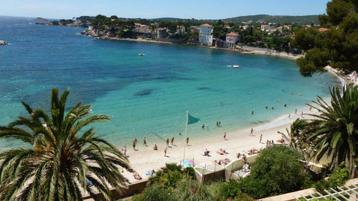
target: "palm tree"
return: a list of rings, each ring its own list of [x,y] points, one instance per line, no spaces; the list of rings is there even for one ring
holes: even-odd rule
[[[65,91],[60,97],[57,89],[53,89],[52,94],[50,115],[39,109],[34,110],[27,104],[22,102],[29,115],[28,117],[20,117],[5,127],[0,127],[0,138],[20,140],[24,146],[15,147],[0,153],[0,200],[6,201],[19,200],[33,200],[74,201],[81,200],[85,196],[90,196],[96,200],[111,200],[111,189],[121,189],[127,184],[127,180],[122,176],[119,167],[131,171],[127,158],[115,147],[106,141],[96,137],[94,129],[87,127],[92,123],[110,118],[103,115],[89,115],[91,111],[90,106],[79,104],[65,111],[66,102],[69,92]]]
[[[301,134],[304,138],[303,141],[311,145],[313,152],[312,154],[318,162],[322,159],[326,160],[331,171],[343,163],[351,172],[352,177],[356,173],[357,169],[358,139],[358,86],[348,86],[341,91],[338,87],[330,88],[331,100],[329,105],[323,98],[319,97],[313,102],[314,104],[310,106],[317,110],[319,114],[311,114],[314,118],[309,120],[305,120],[304,126],[299,129]]]

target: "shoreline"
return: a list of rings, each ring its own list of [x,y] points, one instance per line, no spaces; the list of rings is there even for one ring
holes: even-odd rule
[[[158,149],[157,151],[153,150],[154,142],[148,142],[148,146],[143,145],[141,140],[137,145],[137,151],[133,150],[132,147],[127,147],[127,153],[132,168],[144,179],[140,180],[135,180],[132,174],[126,172],[124,175],[132,183],[140,182],[149,178],[148,172],[153,170],[157,171],[163,167],[168,163],[173,163],[178,164],[184,159],[193,161],[195,166],[203,167],[203,166],[219,168],[224,168],[214,162],[228,158],[231,161],[237,159],[237,153],[248,155],[249,150],[254,149],[259,150],[266,147],[266,141],[269,140],[278,143],[277,141],[282,139],[282,135],[277,132],[279,131],[285,133],[292,123],[294,121],[299,118],[310,118],[310,116],[305,114],[310,113],[309,107],[305,106],[297,110],[297,115],[294,110],[291,113],[282,115],[273,119],[267,123],[263,123],[253,127],[254,131],[253,135],[250,134],[252,128],[240,128],[230,132],[226,132],[227,136],[227,140],[224,139],[224,133],[217,133],[204,138],[195,137],[190,139],[189,145],[186,145],[185,136],[176,136],[173,146],[169,146],[167,149],[167,158],[164,154],[164,150],[166,146],[165,142],[157,143]],[[221,155],[216,153],[221,148],[226,150],[229,154]],[[204,156],[203,154],[206,149],[210,151],[210,157]],[[262,140],[260,143],[260,137],[262,134]]]
[[[147,141],[147,146],[143,144],[143,139],[139,139],[136,148],[139,150],[133,150],[130,143],[126,148],[126,153],[129,158],[131,167],[141,176],[142,180],[135,180],[132,173],[124,172],[124,176],[133,184],[147,180],[150,176],[149,172],[160,170],[165,164],[170,163],[178,164],[184,159],[193,161],[196,166],[209,166],[217,168],[222,168],[215,163],[215,161],[226,159],[234,160],[237,159],[237,153],[248,155],[248,151],[252,149],[259,150],[266,147],[266,140],[272,140],[276,143],[283,138],[278,132],[286,133],[286,129],[289,129],[292,123],[299,118],[310,118],[310,116],[304,114],[311,113],[307,106],[302,106],[302,108],[298,108],[297,114],[293,112],[272,118],[269,122],[263,123],[253,126],[254,134],[250,134],[250,128],[241,128],[226,132],[228,140],[223,139],[224,133],[214,133],[204,138],[196,137],[190,137],[189,145],[186,145],[185,136],[175,135],[174,145],[166,146],[166,142],[162,141]],[[204,48],[221,50],[235,52],[242,54],[260,55],[278,57],[286,59],[295,60],[304,55],[294,55],[283,52],[271,52],[266,49],[244,46],[242,50],[237,49],[221,48],[214,47],[198,46]],[[177,45],[176,43],[170,42],[142,39],[99,37],[88,36],[96,39],[103,40],[125,41],[161,44]],[[342,86],[346,84],[346,79],[340,75],[327,70],[339,80]],[[225,155],[220,155],[216,153],[221,148],[226,150],[229,153]],[[207,148],[210,152],[210,157],[202,155]],[[154,144],[158,146],[158,150],[153,150]],[[167,156],[164,156],[164,151],[167,146]],[[262,142],[259,141],[262,134]],[[117,147],[122,150],[123,147]]]
[[[296,60],[305,55],[301,54],[295,55],[290,53],[284,52],[280,52],[278,51],[265,48],[254,47],[248,46],[240,46],[240,48],[225,48],[217,47],[211,46],[213,47],[199,45],[187,44],[183,44],[167,41],[162,41],[150,39],[138,38],[137,39],[127,38],[110,37],[104,36],[100,37],[98,36],[94,36],[90,34],[81,34],[99,40],[121,41],[126,41],[142,43],[162,44],[173,45],[189,45],[201,48],[213,49],[218,50],[222,50],[227,51],[234,52],[246,55],[255,55],[268,56],[287,59],[294,60]]]
[[[231,161],[236,160],[238,153],[248,155],[250,150],[254,149],[259,150],[266,147],[266,141],[273,141],[277,144],[281,144],[278,141],[285,138],[279,132],[287,134],[286,130],[290,128],[291,124],[298,118],[305,119],[309,119],[313,118],[310,114],[319,112],[312,109],[306,104],[301,107],[297,108],[297,113],[294,111],[284,114],[272,119],[268,122],[259,124],[252,127],[254,131],[253,135],[250,134],[252,128],[239,128],[232,131],[226,132],[227,139],[224,139],[224,133],[215,133],[204,138],[196,137],[190,138],[190,142],[186,146],[185,136],[176,136],[174,145],[167,148],[167,156],[164,156],[164,150],[166,146],[165,142],[149,142],[147,147],[140,140],[137,146],[138,150],[133,150],[132,147],[127,147],[127,155],[129,159],[131,167],[142,177],[142,180],[136,180],[131,173],[124,172],[124,176],[133,184],[147,180],[150,176],[149,172],[160,170],[165,164],[170,163],[180,164],[183,159],[193,161],[195,167],[210,167],[216,169],[224,168],[224,166],[217,165],[216,161],[227,159]],[[339,80],[342,88],[346,83],[346,79],[340,75],[326,70]],[[216,152],[221,148],[226,150],[229,154],[220,155]],[[210,150],[210,156],[204,156],[204,150]],[[157,143],[158,151],[153,150],[154,143]],[[329,102],[330,98],[326,96],[325,100]],[[262,142],[259,141],[262,134]]]

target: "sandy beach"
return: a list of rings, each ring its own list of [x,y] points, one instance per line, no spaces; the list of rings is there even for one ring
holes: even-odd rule
[[[225,159],[236,160],[238,152],[239,153],[247,155],[251,149],[255,149],[259,150],[266,147],[266,141],[268,140],[278,144],[281,142],[277,142],[283,139],[281,134],[278,132],[287,133],[285,129],[289,129],[292,123],[298,118],[305,119],[309,119],[313,117],[310,114],[318,112],[306,104],[303,107],[274,119],[269,122],[252,127],[255,133],[251,134],[251,128],[245,128],[226,133],[227,139],[224,139],[224,133],[219,133],[205,137],[190,139],[189,145],[186,145],[186,136],[175,136],[174,145],[170,145],[167,149],[167,156],[164,155],[164,149],[167,147],[165,142],[157,143],[158,150],[153,150],[154,144],[158,142],[151,142],[147,139],[148,146],[143,145],[143,139],[138,139],[137,150],[133,150],[133,148],[129,146],[127,148],[127,153],[132,167],[142,178],[142,180],[136,180],[131,173],[124,173],[131,183],[139,182],[147,179],[150,177],[149,173],[153,170],[158,170],[165,166],[168,163],[174,163],[178,164],[184,159],[189,160],[193,160],[195,166],[203,167],[208,166],[213,167],[224,168],[217,165],[216,161]],[[338,74],[328,71],[337,77],[342,87],[347,83],[345,78]],[[224,149],[229,154],[221,155],[216,152],[220,149]],[[210,156],[204,156],[204,151],[210,150]],[[329,102],[329,97],[325,97],[325,101]],[[190,137],[191,133],[188,133],[188,137]],[[260,141],[261,134],[263,139]]]
[[[303,56],[303,54],[299,54],[297,55],[290,53],[273,50],[267,48],[263,48],[247,46],[241,46],[238,48],[232,49],[234,48],[222,48],[214,46],[210,47],[206,46],[198,46],[199,47],[213,49],[223,50],[227,51],[236,52],[243,54],[263,55],[268,56],[283,58],[289,59],[291,60],[295,60]],[[154,39],[139,38],[135,39],[129,38],[107,37],[109,36],[98,37],[98,36],[87,33],[86,35],[92,37],[103,40],[108,40],[125,41],[140,42],[145,43],[164,44],[175,45],[179,45],[179,44],[172,42],[168,41],[152,40]]]
[[[144,180],[149,177],[148,172],[159,169],[165,166],[166,163],[174,163],[178,164],[183,159],[185,153],[185,159],[193,160],[195,166],[216,166],[220,169],[220,166],[215,165],[215,160],[230,159],[231,161],[236,159],[238,153],[249,155],[248,154],[249,149],[260,149],[265,147],[267,140],[273,140],[276,144],[278,140],[282,139],[282,135],[277,132],[280,131],[285,133],[290,124],[298,118],[308,118],[309,107],[307,106],[298,110],[296,115],[294,110],[292,113],[283,115],[269,122],[253,127],[254,131],[253,135],[251,135],[251,128],[239,129],[235,131],[227,133],[227,140],[224,139],[224,133],[218,133],[209,137],[190,139],[189,145],[186,145],[185,136],[175,136],[174,145],[170,145],[167,149],[167,156],[164,156],[164,150],[166,147],[166,142],[158,143],[158,151],[153,150],[154,143],[147,139],[148,146],[143,146],[143,139],[138,139],[137,151],[134,151],[132,147],[127,147],[127,153],[132,167]],[[140,180],[135,180],[131,174],[127,174],[126,176],[132,184]],[[221,148],[226,150],[229,154],[221,155],[216,152]],[[210,151],[210,156],[204,156],[204,152],[206,149]],[[262,133],[262,140],[260,143],[260,137]],[[190,137],[190,133],[188,133],[188,137]]]
[[[299,58],[303,56],[304,55],[300,54],[297,55],[285,52],[280,52],[278,51],[265,48],[252,47],[248,46],[241,46],[241,49],[238,50],[240,53],[247,54],[264,55],[283,58],[294,60],[296,60]]]

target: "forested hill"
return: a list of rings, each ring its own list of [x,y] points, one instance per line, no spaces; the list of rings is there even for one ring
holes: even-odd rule
[[[239,23],[244,22],[252,21],[253,22],[264,22],[277,23],[281,24],[286,23],[307,24],[311,24],[311,23],[315,24],[319,24],[319,22],[318,15],[295,16],[281,16],[263,15],[252,15],[248,16],[243,16],[230,18],[224,19],[224,21],[237,22]]]
[[[248,16],[242,16],[230,18],[222,19],[223,20],[227,22],[241,23],[244,22],[250,22],[250,21],[254,23],[259,22],[277,23],[282,24],[286,23],[293,24],[302,24],[300,25],[307,24],[319,24],[319,16],[317,15],[295,16],[283,16],[276,15],[278,16],[268,15],[250,15]],[[213,22],[212,23],[219,20],[207,19],[200,19],[202,20],[194,19],[168,18],[156,18],[151,20],[158,21],[167,21],[176,22],[193,21]]]

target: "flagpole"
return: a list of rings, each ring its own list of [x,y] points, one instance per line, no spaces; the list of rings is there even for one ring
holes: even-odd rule
[[[190,112],[186,111],[186,116],[185,127],[185,131],[183,132],[185,132],[184,151],[183,156],[183,160],[185,160],[186,150],[187,143],[186,145],[187,136],[188,122],[188,117],[189,113]]]

